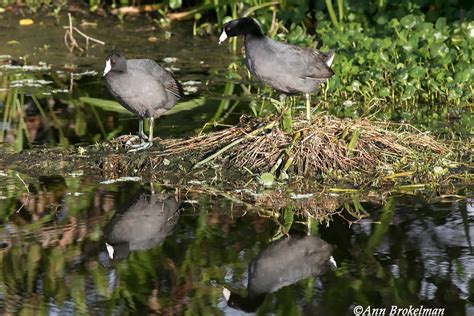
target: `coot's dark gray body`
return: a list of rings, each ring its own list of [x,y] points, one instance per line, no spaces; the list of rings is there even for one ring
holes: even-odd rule
[[[127,68],[125,72],[115,72],[111,71],[106,74],[106,84],[109,91],[123,107],[141,117],[152,117],[157,118],[173,107],[183,95],[181,86],[171,73],[164,69],[154,61],[147,59],[130,59],[126,61]]]
[[[265,298],[265,295],[274,292],[283,287],[312,276],[317,276],[322,274],[328,270],[336,267],[334,259],[331,255],[333,247],[318,237],[312,236],[299,237],[295,236],[281,239],[273,243],[261,252],[258,255],[249,265],[248,272],[248,296],[244,297],[231,293],[230,298],[226,297],[229,306],[249,312],[256,311]],[[230,293],[224,291],[227,297]]]
[[[264,83],[285,94],[290,94],[302,92],[306,94],[316,92],[319,88],[320,84],[325,81],[333,75],[333,71],[326,63],[332,56],[332,52],[328,54],[321,53],[318,50],[300,47],[280,42],[275,41],[267,37],[262,37],[249,34],[245,36],[246,62],[248,68],[252,74]]]
[[[178,220],[178,203],[174,197],[170,197],[159,194],[154,194],[142,193],[130,202],[131,203],[120,208],[111,220],[106,229],[108,248],[113,246],[113,254],[110,256],[116,259],[125,259],[129,251],[150,249],[162,243],[167,236],[172,233],[174,227]]]
[[[332,77],[334,73],[330,67],[334,58],[334,51],[323,53],[316,49],[306,48],[293,45],[273,40],[265,36],[257,22],[250,18],[239,18],[231,21],[224,25],[223,31],[219,39],[219,44],[229,37],[244,35],[245,37],[246,63],[250,72],[261,81],[279,91],[281,96],[301,92],[306,94],[306,101],[307,119],[310,120],[310,107],[309,94],[318,91],[321,83]]]
[[[139,132],[139,137],[142,143],[138,145],[129,145],[132,149],[128,152],[149,148],[153,143],[153,135],[154,119],[159,117],[174,106],[183,95],[183,89],[179,82],[174,78],[172,74],[164,69],[154,61],[147,59],[134,59],[126,60],[124,56],[114,53],[106,58],[106,65],[104,71],[107,89],[122,106],[140,117]],[[149,136],[146,138],[143,132],[143,118],[148,118],[150,122]]]

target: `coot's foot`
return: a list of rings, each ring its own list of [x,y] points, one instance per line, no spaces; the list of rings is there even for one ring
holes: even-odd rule
[[[127,140],[125,144],[125,148],[128,149],[127,153],[134,152],[144,150],[151,147],[153,144],[153,142],[150,142],[148,137],[144,134],[140,134],[142,135],[134,135]]]
[[[138,135],[130,135],[130,138],[127,139],[125,145],[126,148],[128,148],[131,146],[136,145],[135,143],[140,140],[140,144],[139,145],[143,144],[144,142],[148,142],[148,136],[144,134]]]
[[[149,148],[153,146],[153,142],[145,141],[143,141],[139,144],[131,144],[127,145],[126,143],[126,148],[130,148],[127,152],[127,153],[131,153],[141,151]]]

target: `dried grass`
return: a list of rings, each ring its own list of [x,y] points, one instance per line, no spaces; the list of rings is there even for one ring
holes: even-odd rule
[[[241,168],[245,167],[253,171],[268,171],[272,168],[276,171],[288,171],[297,175],[310,175],[316,173],[326,173],[336,170],[344,172],[353,171],[372,172],[380,166],[396,163],[403,159],[415,161],[424,158],[445,156],[449,152],[449,148],[427,133],[423,133],[409,125],[396,125],[392,123],[370,121],[366,119],[340,119],[329,116],[321,116],[313,120],[311,124],[303,120],[294,120],[292,133],[284,133],[278,126],[277,122],[263,123],[258,121],[242,122],[237,126],[209,134],[180,141],[174,140],[166,140],[161,143],[167,148],[158,155],[177,155],[192,151],[198,151],[208,155],[214,154],[228,165]],[[262,132],[251,134],[256,130],[264,126],[270,126]],[[225,146],[229,147],[217,156],[216,152]],[[234,141],[234,146],[228,146]]]

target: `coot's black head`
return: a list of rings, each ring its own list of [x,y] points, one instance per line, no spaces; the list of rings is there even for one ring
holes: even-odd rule
[[[241,35],[245,35],[264,36],[264,35],[259,25],[255,20],[251,18],[245,17],[246,18],[241,18],[233,20],[225,24],[222,32],[219,38],[219,44],[223,42],[228,37],[232,37]]]
[[[106,76],[110,71],[121,72],[126,72],[127,68],[127,65],[126,60],[124,56],[118,53],[112,53],[106,58],[105,63],[106,63],[103,75]]]

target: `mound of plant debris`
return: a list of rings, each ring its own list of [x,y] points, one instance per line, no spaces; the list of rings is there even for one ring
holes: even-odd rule
[[[27,169],[61,169],[68,172],[80,170],[89,173],[99,172],[103,175],[113,176],[139,175],[145,178],[168,177],[200,178],[218,174],[224,179],[226,173],[247,181],[251,178],[263,180],[284,179],[297,180],[302,177],[321,183],[342,183],[354,186],[359,186],[402,179],[405,183],[438,182],[449,177],[471,177],[469,166],[461,162],[460,153],[466,153],[469,144],[456,144],[439,141],[428,133],[424,133],[409,125],[370,121],[366,119],[340,119],[330,116],[320,116],[309,122],[302,119],[293,119],[292,132],[283,132],[277,120],[268,121],[243,119],[237,126],[186,139],[169,139],[158,141],[160,145],[140,153],[127,153],[123,146],[123,137],[110,142],[87,147],[66,150],[52,149],[37,149],[9,156],[5,161]]]
[[[237,126],[207,135],[182,141],[165,141],[167,149],[161,154],[185,154],[190,151],[198,150],[205,153],[203,159],[193,165],[199,167],[212,161],[220,163],[224,168],[232,168],[258,175],[269,173],[282,178],[299,177],[363,184],[383,177],[388,178],[412,176],[420,179],[427,176],[437,177],[448,173],[448,169],[457,166],[458,157],[454,154],[453,145],[440,142],[428,133],[424,133],[409,125],[370,121],[366,119],[340,119],[330,116],[320,116],[310,123],[305,120],[297,119],[293,121],[293,131],[289,133],[283,132],[277,121],[264,122],[256,121],[242,122]]]

